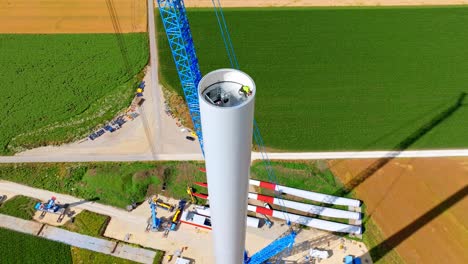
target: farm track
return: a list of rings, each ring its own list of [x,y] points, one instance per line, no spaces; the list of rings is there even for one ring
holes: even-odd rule
[[[168,154],[152,153],[148,152],[140,154],[129,153],[113,154],[104,153],[102,154],[91,154],[87,153],[77,154],[69,153],[65,155],[59,152],[55,153],[51,152],[47,155],[42,155],[37,153],[30,155],[0,156],[0,163],[16,163],[39,162],[80,162],[103,161],[115,162],[120,161],[162,161],[177,160],[181,161],[186,160],[203,160],[202,154],[198,152],[190,153],[179,151],[181,152]],[[460,149],[458,150],[432,150],[410,151],[395,152],[383,151],[367,151],[345,152],[295,152],[273,153],[268,154],[269,158],[273,160],[313,160],[344,159],[386,158],[414,158],[437,157],[468,157],[468,149]],[[257,152],[252,152],[252,160],[262,160],[261,154]]]

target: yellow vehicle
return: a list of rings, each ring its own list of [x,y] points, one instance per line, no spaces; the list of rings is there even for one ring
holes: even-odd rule
[[[156,205],[161,208],[167,210],[171,212],[174,210],[174,206],[171,205],[162,201],[163,200],[158,199],[156,202]]]
[[[181,212],[181,211],[179,208],[174,215],[172,219],[172,222],[178,222],[179,216]]]
[[[186,205],[186,201],[184,199],[182,200],[181,200],[175,214],[174,215],[171,220],[172,223],[171,224],[170,230],[175,230],[180,221],[181,215]]]
[[[188,186],[187,187],[187,193],[190,195],[192,204],[196,204],[197,203],[197,199],[196,198],[193,194],[193,188],[192,188]]]

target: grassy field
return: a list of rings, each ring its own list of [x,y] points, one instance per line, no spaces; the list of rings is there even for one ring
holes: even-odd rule
[[[109,220],[111,220],[109,216],[99,214],[85,210],[74,217],[74,222],[69,221],[62,227],[70,231],[80,233],[86,235],[97,237],[101,237]]]
[[[31,220],[36,212],[34,208],[35,204],[40,201],[39,200],[24,196],[16,196],[3,203],[0,207],[0,214],[4,214],[16,217],[27,220]]]
[[[17,264],[50,263],[62,263],[60,264],[72,263],[72,259],[69,246],[64,244],[29,235],[0,228],[0,263]]]
[[[100,263],[119,264],[136,264],[139,262],[136,262],[108,255],[101,253],[95,252],[88,250],[83,249],[74,247],[71,247],[71,253],[72,259],[74,264]]]
[[[342,188],[342,184],[334,176],[327,166],[326,162],[322,161],[287,162],[272,161],[271,165],[274,171],[275,171],[276,179],[270,179],[265,169],[263,162],[255,162],[251,168],[251,177],[260,180],[271,182],[276,182],[279,184],[295,188],[311,190],[327,194],[336,194],[336,192]]]
[[[188,198],[186,191],[187,185],[194,181],[205,181],[205,174],[197,170],[204,165],[196,162],[164,162],[150,163],[136,162],[134,163],[70,163],[26,164],[0,164],[0,179],[22,183],[27,185],[60,193],[65,193],[88,199],[95,199],[102,203],[124,208],[133,202],[142,202],[152,194],[161,194],[176,198]],[[167,190],[163,193],[162,186],[163,181],[167,186]]]
[[[386,7],[382,8],[312,8],[290,9],[277,8],[247,9],[224,9],[241,69],[251,75],[257,84],[256,117],[266,143],[269,147],[279,150],[360,150],[412,148],[416,149],[468,147],[465,125],[468,109],[466,101],[457,106],[457,101],[464,92],[468,92],[468,55],[465,48],[468,38],[465,27],[468,22],[468,7]],[[213,10],[191,9],[188,14],[201,69],[204,74],[221,67],[230,67]],[[160,73],[163,84],[176,89],[180,94],[180,87],[163,28],[159,25]]]
[[[0,53],[0,94],[0,154],[10,154],[28,148],[49,144],[55,144],[83,137],[99,124],[110,119],[119,111],[125,108],[133,97],[138,75],[148,61],[147,34],[123,34],[122,37],[125,47],[124,53],[119,47],[114,34],[10,35],[0,35],[1,48]]]

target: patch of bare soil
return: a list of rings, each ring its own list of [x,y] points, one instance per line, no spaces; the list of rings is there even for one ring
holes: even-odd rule
[[[407,263],[468,263],[468,198],[468,158],[419,158],[417,159],[393,159],[369,176],[360,184],[353,188],[359,198],[362,199],[367,207],[367,212],[382,230],[386,240],[382,245],[386,245],[390,249],[395,249]],[[344,183],[348,183],[357,175],[376,162],[376,159],[356,160],[338,160],[329,162],[331,169]]]

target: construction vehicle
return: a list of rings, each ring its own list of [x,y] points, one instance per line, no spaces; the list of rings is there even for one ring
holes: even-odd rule
[[[188,193],[191,199],[191,203],[193,204],[197,204],[197,202],[198,202],[196,197],[193,195],[194,191],[192,187],[188,186],[187,187],[187,195]]]
[[[2,204],[7,198],[7,196],[5,195],[0,195],[0,204]]]
[[[56,203],[56,197],[54,196],[53,195],[49,201],[44,203],[39,202],[34,206],[35,210],[43,212],[40,214],[39,219],[43,219],[47,213],[59,214],[59,218],[58,218],[57,222],[61,222],[65,216],[67,212],[66,207],[62,205]]]
[[[178,207],[173,217],[172,218],[170,230],[175,230],[180,221],[181,216],[186,204],[186,202],[185,200],[181,200],[179,203]]]
[[[145,81],[143,81],[139,84],[138,88],[141,88],[144,92],[145,85]]]
[[[142,81],[139,85],[136,91],[136,96],[138,97],[142,97],[143,95],[144,90],[145,86],[145,81]]]
[[[164,202],[160,199],[157,199],[155,202],[156,206],[158,206],[158,207],[166,210],[170,212],[172,212],[174,210],[174,206]]]
[[[142,97],[143,95],[143,89],[139,88],[137,88],[136,93],[137,98],[138,97]]]
[[[155,232],[159,230],[161,226],[161,219],[157,218],[156,215],[157,215],[156,208],[157,207],[156,204],[157,199],[155,196],[147,201],[150,205],[151,211],[151,221],[146,230],[148,231],[150,230],[153,232]]]
[[[265,225],[269,227],[267,228],[271,228],[273,224],[266,215],[262,214],[263,218],[264,216]]]
[[[107,125],[103,128],[106,130],[112,133],[113,132],[116,130],[115,128],[109,125]]]
[[[353,256],[349,255],[348,255],[343,259],[343,263],[348,264],[353,264]]]

